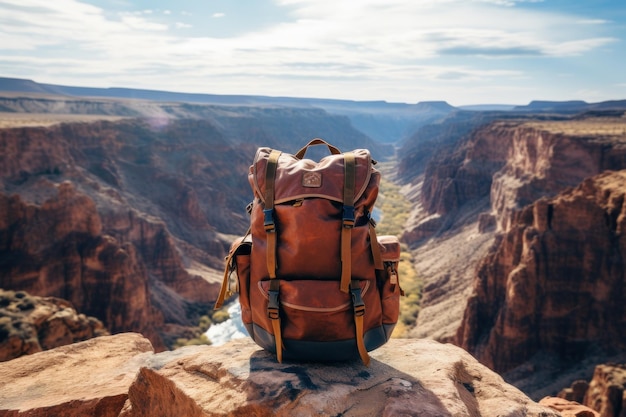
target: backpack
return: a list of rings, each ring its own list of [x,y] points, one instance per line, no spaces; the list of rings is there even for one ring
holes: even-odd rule
[[[368,150],[358,149],[344,153],[321,139],[314,139],[293,155],[265,147],[258,149],[247,176],[255,198],[248,208],[250,216],[250,228],[245,236],[234,241],[227,258],[222,285],[215,307],[220,309],[226,297],[239,293],[242,320],[251,338],[264,349],[275,354],[280,363],[283,358],[308,361],[342,361],[360,357],[365,364],[369,364],[368,351],[374,350],[388,341],[398,319],[400,290],[397,270],[400,254],[400,244],[395,236],[376,236],[374,220],[371,216],[378,193],[380,177]],[[331,153],[317,162],[303,157],[312,145],[325,145]],[[237,285],[232,289],[231,276],[235,271]]]

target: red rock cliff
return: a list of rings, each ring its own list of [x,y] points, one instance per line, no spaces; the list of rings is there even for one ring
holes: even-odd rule
[[[67,124],[46,128],[37,127],[0,130],[0,218],[0,288],[28,291],[35,295],[60,297],[69,300],[79,311],[100,318],[111,332],[138,331],[149,337],[157,349],[163,348],[164,324],[192,326],[198,315],[207,311],[218,290],[218,269],[222,267],[223,245],[213,224],[237,224],[236,216],[224,215],[231,212],[224,198],[227,193],[223,179],[234,166],[246,173],[249,161],[243,162],[243,158],[233,146],[223,143],[223,149],[211,145],[222,137],[205,122],[178,122],[156,128],[142,121]]]
[[[623,345],[623,337],[616,333],[625,326],[623,304],[625,298],[623,268],[624,250],[620,212],[623,195],[622,170],[626,168],[626,118],[582,117],[562,121],[514,120],[493,122],[476,130],[465,140],[433,157],[425,173],[418,206],[421,211],[403,237],[414,249],[416,268],[424,281],[422,303],[414,335],[458,343],[498,371],[508,370],[538,354],[547,352],[571,364],[587,354],[590,347],[609,350]],[[621,171],[591,179],[608,170]]]
[[[163,317],[152,307],[148,284],[149,278],[146,265],[137,252],[136,246],[126,240],[122,242],[102,232],[102,224],[94,203],[90,198],[77,192],[71,183],[65,182],[58,186],[58,195],[47,200],[41,205],[28,204],[16,195],[9,197],[0,194],[0,253],[6,254],[0,259],[0,287],[10,289],[20,289],[36,295],[57,297],[70,301],[80,312],[100,318],[111,332],[133,330],[142,333],[151,338],[159,348],[164,347],[157,330],[163,325]]]
[[[541,199],[515,213],[509,230],[499,238],[493,252],[483,260],[477,272],[473,294],[468,302],[462,325],[458,332],[458,343],[476,355],[481,361],[497,371],[505,371],[523,362],[539,351],[556,352],[562,359],[579,360],[591,345],[621,350],[626,346],[626,310],[624,306],[626,291],[624,268],[626,257],[626,170],[616,172],[607,172],[585,180],[580,186],[562,193],[555,197]]]

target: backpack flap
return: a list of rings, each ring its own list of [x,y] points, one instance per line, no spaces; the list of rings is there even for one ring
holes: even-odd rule
[[[344,154],[335,154],[324,157],[318,162],[308,159],[299,159],[294,155],[282,153],[278,161],[274,187],[275,191],[274,204],[280,204],[286,202],[310,197],[323,198],[341,203],[343,202],[344,166]],[[358,149],[351,152],[355,155],[356,166],[354,203],[366,196],[368,201],[363,204],[370,210],[373,206],[378,194],[365,196],[372,174],[379,175],[377,171],[373,169],[371,156],[369,150],[363,149]],[[271,149],[264,147],[257,150],[254,162],[249,171],[249,182],[256,196],[265,204],[266,186],[266,170]],[[378,190],[378,181],[376,181],[376,190]]]

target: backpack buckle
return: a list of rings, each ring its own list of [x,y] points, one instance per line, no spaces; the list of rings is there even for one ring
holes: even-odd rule
[[[348,206],[344,205],[343,208],[343,226],[347,228],[351,228],[354,226],[355,222],[355,210],[354,206]]]
[[[263,210],[264,218],[264,227],[266,232],[271,233],[275,231],[275,226],[273,216],[273,209],[265,209]]]
[[[362,298],[362,292],[360,286],[355,286],[351,285],[350,289],[352,300],[354,312],[355,316],[363,316],[365,313],[365,304]]]
[[[279,318],[279,291],[268,290],[268,307],[267,309],[269,319],[275,320]]]

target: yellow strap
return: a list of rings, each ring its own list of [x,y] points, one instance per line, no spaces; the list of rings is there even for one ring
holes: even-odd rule
[[[225,299],[227,291],[229,290],[229,278],[235,267],[234,261],[234,257],[240,247],[246,239],[250,232],[250,228],[246,233],[240,241],[239,244],[231,248],[231,249],[225,260],[225,265],[223,279],[218,297],[214,306],[214,310],[221,308]]]
[[[280,303],[279,299],[280,283],[279,279],[270,279],[270,287],[268,305],[268,317],[270,318],[274,335],[277,359],[279,363],[282,362],[282,352],[283,348],[280,318]],[[271,297],[273,293],[277,296],[275,298]]]
[[[375,224],[373,220],[370,220],[369,225],[369,232],[371,249],[374,263],[375,269],[382,270],[384,269],[382,258],[378,241],[375,229]]]
[[[351,228],[342,227],[341,240],[341,262],[342,266],[341,279],[341,283],[340,290],[346,293],[348,292],[348,288],[351,277]]]
[[[280,323],[280,319],[279,318],[277,319],[272,319],[272,321],[271,321],[275,339],[277,359],[279,363],[282,363],[282,340]]]
[[[232,252],[226,259],[226,266],[225,266],[223,279],[219,294],[214,306],[215,311],[216,310],[222,307],[225,297],[226,292],[228,287],[228,281],[230,274],[232,271],[231,267],[232,257]]]
[[[267,234],[267,248],[266,259],[269,276],[272,279],[276,278],[276,232],[272,232]]]
[[[357,345],[359,353],[363,363],[368,367],[370,363],[370,358],[366,349],[364,342],[363,331],[364,333],[363,326],[364,328],[363,319],[363,315],[359,316],[355,315],[356,337]]]
[[[355,336],[359,353],[363,363],[367,366],[369,366],[370,360],[364,341],[364,325],[365,305],[362,297],[360,285],[358,280],[351,280],[350,285],[354,315],[355,325]]]
[[[351,277],[351,230],[354,225],[354,202],[356,175],[356,166],[355,155],[351,152],[344,153],[344,193],[343,206],[344,214],[341,237],[341,263],[342,265],[340,291],[348,294]],[[346,209],[351,213],[351,219],[346,218]]]

